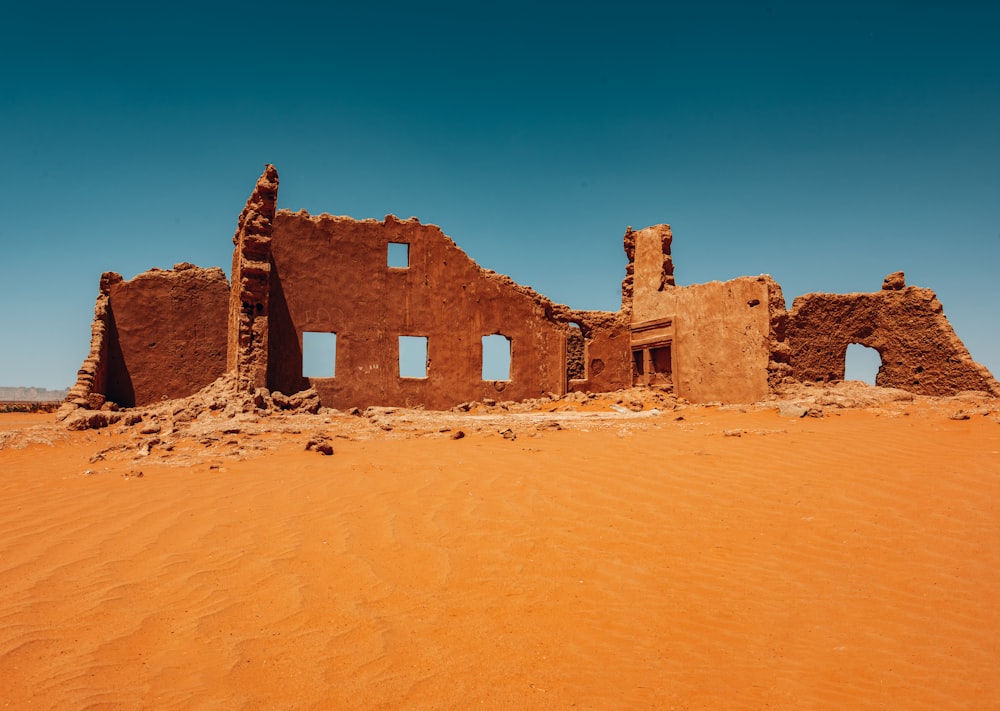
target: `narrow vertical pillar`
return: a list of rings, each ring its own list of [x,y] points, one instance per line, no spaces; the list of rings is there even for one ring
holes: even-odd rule
[[[273,165],[267,164],[240,216],[233,240],[234,245],[227,348],[227,369],[236,372],[239,391],[253,392],[257,387],[267,387],[268,332],[269,300],[271,269],[271,240],[278,188],[278,174]]]

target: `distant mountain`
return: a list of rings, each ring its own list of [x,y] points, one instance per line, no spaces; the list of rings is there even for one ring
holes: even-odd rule
[[[68,389],[56,390],[49,390],[45,388],[29,387],[16,387],[0,386],[0,402],[43,402],[60,401],[66,397],[68,393]]]

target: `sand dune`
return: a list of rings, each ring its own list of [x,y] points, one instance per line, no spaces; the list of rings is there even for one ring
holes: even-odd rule
[[[995,409],[964,420],[948,419],[956,405],[917,402],[796,419],[765,409],[690,408],[643,418],[565,418],[563,429],[521,426],[513,441],[468,416],[464,439],[450,440],[454,426],[335,439],[333,457],[304,451],[305,434],[284,434],[255,457],[221,456],[195,441],[166,455],[136,459],[126,453],[89,461],[125,437],[109,430],[30,438],[0,451],[0,698],[10,708],[176,709],[343,708],[971,709],[1000,708],[1000,515],[1000,427]],[[13,416],[19,428],[52,416]],[[323,425],[333,438],[344,423],[336,418]]]

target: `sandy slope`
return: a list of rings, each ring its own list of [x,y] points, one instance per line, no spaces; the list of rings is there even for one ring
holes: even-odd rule
[[[255,457],[230,456],[197,441],[142,458],[108,448],[127,437],[112,431],[55,434],[54,427],[0,449],[0,704],[13,708],[187,709],[330,708],[986,709],[1000,707],[1000,425],[995,407],[963,420],[948,419],[957,404],[920,401],[798,419],[765,409],[692,408],[642,417],[609,412],[592,420],[562,412],[562,429],[516,419],[514,441],[469,415],[400,433],[400,428],[364,433],[338,417],[321,421],[337,452],[331,457],[303,450],[308,433],[282,433]],[[248,446],[235,435],[230,451]],[[468,436],[450,439],[460,425]]]

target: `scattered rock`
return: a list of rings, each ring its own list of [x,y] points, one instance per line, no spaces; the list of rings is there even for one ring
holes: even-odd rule
[[[902,290],[905,286],[905,275],[903,271],[899,271],[888,274],[883,281],[882,289],[887,291]]]
[[[333,448],[329,443],[325,434],[317,433],[312,436],[307,442],[305,449],[308,451],[315,451],[323,455],[328,456],[334,454]]]
[[[465,437],[465,433],[461,430],[457,430],[451,434],[450,439],[455,440],[461,439]]]
[[[316,414],[320,408],[320,399],[318,394],[314,388],[309,389],[298,392],[289,397],[288,401],[290,408],[298,411],[307,412],[311,414]]]
[[[505,439],[512,441],[516,440],[516,434],[509,428],[501,431],[498,433]]]
[[[728,429],[724,430],[722,434],[726,437],[741,437],[745,430],[739,429]]]
[[[266,388],[258,387],[255,391],[253,397],[253,403],[257,409],[266,410],[274,408],[274,403],[270,393]]]
[[[74,431],[81,431],[89,429],[102,429],[121,420],[122,416],[120,413],[116,412],[100,410],[96,411],[88,410],[79,410],[65,419],[67,429]]]
[[[789,402],[778,402],[778,411],[780,416],[791,418],[802,418],[808,414],[808,409],[795,403]]]

